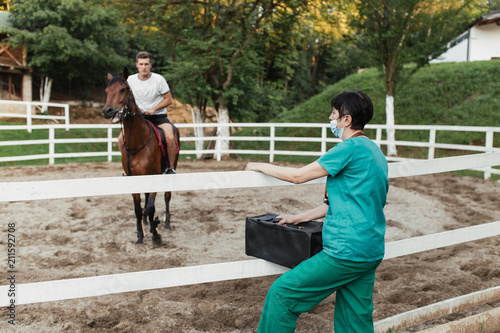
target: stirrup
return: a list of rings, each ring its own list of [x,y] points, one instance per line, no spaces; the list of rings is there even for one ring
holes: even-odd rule
[[[174,168],[167,168],[165,172],[163,173],[166,174],[176,174],[176,172]]]

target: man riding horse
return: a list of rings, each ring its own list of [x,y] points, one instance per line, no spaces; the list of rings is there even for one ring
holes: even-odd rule
[[[139,72],[128,77],[127,81],[133,92],[138,107],[147,115],[156,115],[153,117],[148,118],[152,123],[162,129],[165,135],[169,165],[165,172],[167,174],[175,174],[174,163],[177,151],[176,142],[173,127],[168,118],[166,109],[173,101],[169,86],[164,77],[156,73],[151,72],[152,63],[149,52],[141,51],[136,56],[136,66]],[[125,147],[123,137],[123,133],[119,134],[118,141],[119,148],[123,156],[125,152]]]
[[[146,70],[142,71],[140,66],[141,60],[137,61],[139,72],[137,79],[142,83],[147,82],[146,87],[152,87],[157,90],[158,102],[149,106],[142,105],[142,110],[136,101],[135,95],[136,91],[140,94],[141,87],[137,89],[133,88],[129,76],[128,70],[125,66],[122,76],[114,76],[108,72],[107,77],[109,81],[105,91],[107,96],[105,105],[102,111],[104,118],[109,119],[114,123],[120,122],[123,126],[119,139],[119,146],[122,156],[121,162],[125,173],[129,176],[135,176],[156,175],[175,172],[178,160],[180,145],[179,133],[176,127],[167,120],[165,105],[169,105],[172,101],[167,83],[162,77],[159,81],[164,83],[155,88],[156,74],[149,72],[151,65],[148,57],[146,66]],[[149,223],[153,244],[161,244],[161,236],[158,232],[157,228],[159,221],[155,216],[155,198],[157,193],[145,193],[145,203],[143,211],[140,193],[133,193],[137,230],[137,244],[143,244],[144,232],[143,224]],[[158,130],[151,122],[157,122],[171,138],[167,139],[168,145],[168,154],[164,151],[165,144],[160,141]],[[171,192],[166,191],[165,196],[165,228],[170,229],[170,213],[169,204],[171,197]],[[141,74],[147,79],[141,81]],[[154,115],[148,117],[147,112]],[[159,116],[154,112],[160,111]]]

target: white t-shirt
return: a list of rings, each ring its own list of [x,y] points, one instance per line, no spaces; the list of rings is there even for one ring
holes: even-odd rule
[[[168,84],[164,77],[158,74],[152,72],[149,78],[145,80],[141,80],[137,74],[129,76],[127,80],[132,90],[136,102],[139,108],[145,111],[161,103],[164,99],[163,95],[170,91]],[[167,110],[164,108],[156,111],[155,114],[166,114]]]

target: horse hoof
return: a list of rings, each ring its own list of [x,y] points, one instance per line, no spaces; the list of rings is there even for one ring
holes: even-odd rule
[[[161,245],[162,245],[162,238],[160,234],[154,234],[152,237],[153,244],[158,246]]]
[[[134,243],[137,244],[144,244],[143,239],[139,239]]]
[[[164,227],[164,229],[172,230],[172,228],[170,224],[171,223],[165,222]]]
[[[155,231],[160,223],[159,219],[158,218],[157,216],[152,222],[151,220],[151,230],[152,234],[154,229]]]

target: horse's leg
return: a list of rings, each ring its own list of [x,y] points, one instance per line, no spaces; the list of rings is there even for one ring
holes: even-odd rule
[[[144,232],[142,222],[142,214],[141,199],[140,194],[133,194],[134,206],[135,213],[136,217],[137,231],[137,239],[136,244],[143,244]]]
[[[165,219],[164,217],[165,226],[164,224],[165,229],[172,229],[171,224],[171,216],[169,206],[170,201],[172,196],[171,192],[165,192],[164,198],[165,200]],[[177,141],[177,145],[180,149],[180,141],[179,132],[177,128],[173,125],[172,124],[172,128],[174,133],[175,140]],[[173,166],[176,170],[179,157],[179,153],[177,151],[175,154],[175,159],[173,162]]]
[[[149,193],[145,193],[145,205],[144,207],[142,219],[143,219],[143,225],[147,226],[149,224],[148,219],[147,204],[149,201]]]
[[[165,210],[165,215],[164,219],[165,225],[164,224],[165,229],[170,229],[171,231],[171,226],[170,224],[171,220],[171,216],[169,210],[169,205],[171,198],[172,195],[171,192],[165,192],[164,196],[165,202],[165,206],[166,212]]]
[[[146,214],[149,218],[150,228],[150,232],[152,233],[152,237],[153,243],[157,245],[161,245],[161,236],[158,232],[157,227],[159,223],[158,219],[154,217],[155,211],[155,203],[156,193],[149,193],[148,198],[145,209]]]

